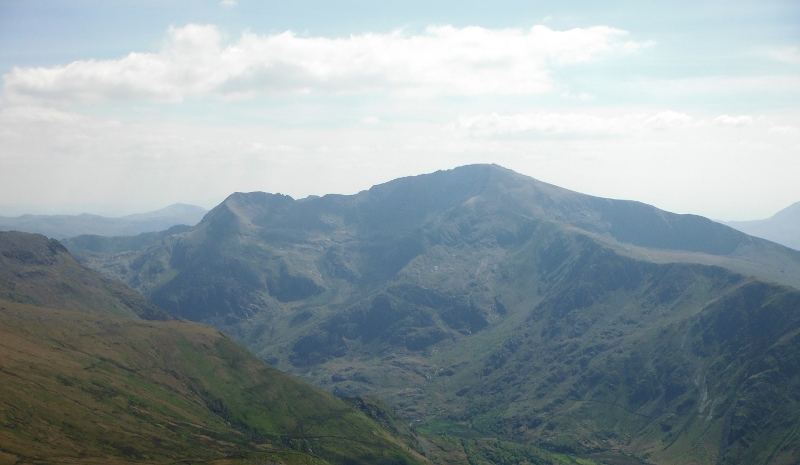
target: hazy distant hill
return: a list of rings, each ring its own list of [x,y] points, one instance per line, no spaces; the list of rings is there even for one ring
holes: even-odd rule
[[[132,236],[112,236],[90,235],[81,235],[64,239],[60,241],[74,256],[77,252],[105,254],[108,255],[126,252],[134,252],[144,249],[169,236],[190,230],[190,225],[175,225],[166,230],[154,232],[147,232]]]
[[[42,234],[49,237],[60,239],[88,234],[104,236],[131,236],[146,232],[152,232],[165,230],[175,225],[196,225],[208,211],[198,206],[179,204],[174,204],[156,211],[113,218],[90,214],[72,215],[25,215],[17,217],[0,217],[0,230],[9,231],[13,230],[25,232]]]
[[[780,211],[768,219],[751,221],[733,221],[722,223],[753,236],[764,238],[800,251],[800,202],[796,202],[790,206]]]
[[[465,437],[490,436],[593,457],[612,463],[630,463],[630,453],[654,463],[796,463],[800,458],[800,282],[800,253],[695,215],[677,215],[637,202],[597,198],[562,189],[493,165],[476,165],[391,181],[352,196],[332,195],[303,199],[259,192],[233,194],[190,230],[164,237],[143,250],[108,255],[92,264],[143,292],[155,304],[181,317],[214,325],[272,364],[340,395],[374,394],[390,403],[409,421],[429,431]]]

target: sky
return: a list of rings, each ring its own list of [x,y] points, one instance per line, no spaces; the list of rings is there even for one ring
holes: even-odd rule
[[[93,213],[114,216],[157,209],[178,202],[211,208],[233,192],[274,191],[299,198],[330,193],[352,194],[391,179],[476,163],[495,163],[548,183],[591,195],[641,201],[672,212],[697,214],[720,220],[763,219],[800,200],[800,3],[795,0],[555,1],[407,1],[119,0],[0,0],[0,215]]]

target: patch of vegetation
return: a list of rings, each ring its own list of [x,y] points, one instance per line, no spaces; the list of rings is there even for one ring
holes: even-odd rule
[[[72,462],[101,461],[105,463],[196,461],[226,460],[233,463],[348,463],[376,464],[415,463],[425,460],[365,415],[344,402],[269,367],[217,331],[200,325],[182,322],[147,322],[41,308],[0,300],[0,382],[4,390],[0,402],[0,448],[12,462]]]

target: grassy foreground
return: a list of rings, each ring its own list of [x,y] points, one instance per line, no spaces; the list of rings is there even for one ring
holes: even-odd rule
[[[0,300],[0,463],[271,463],[416,463],[425,459],[392,438],[381,426],[344,402],[271,368],[214,329],[188,322],[155,322],[93,315],[44,308]]]

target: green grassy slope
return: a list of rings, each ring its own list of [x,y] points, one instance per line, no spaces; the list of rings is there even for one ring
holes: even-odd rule
[[[141,306],[151,308],[137,294],[78,265],[56,241],[22,233],[0,234],[0,285],[14,300],[0,300],[0,464],[51,463],[209,463],[221,464],[296,463],[319,464],[484,463],[487,456],[513,457],[542,465],[583,463],[572,457],[499,441],[457,441],[435,438],[422,438],[384,404],[373,399],[354,398],[343,401],[269,367],[216,330],[194,323],[174,321],[145,321],[128,311],[129,318],[112,316],[119,308],[141,311]],[[30,305],[28,302],[66,303],[79,311],[61,310]]]
[[[0,312],[0,421],[0,461],[7,463],[124,463],[205,462],[210,460],[237,459],[243,463],[269,463],[412,463],[422,459],[386,433],[379,425],[344,402],[270,368],[216,330],[188,322],[152,322],[62,311],[2,301]]]

